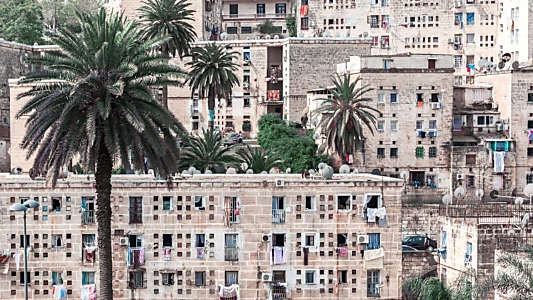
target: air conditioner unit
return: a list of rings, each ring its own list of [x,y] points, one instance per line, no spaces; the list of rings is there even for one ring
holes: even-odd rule
[[[278,179],[276,179],[276,187],[283,187],[284,185],[284,180]]]
[[[269,242],[271,239],[271,234],[263,234],[262,237],[262,241],[265,242]]]
[[[378,107],[379,106],[382,106],[386,104],[383,102],[377,102]]]
[[[264,272],[263,274],[262,272],[262,281],[265,282],[271,282],[272,280],[272,273],[268,273]]]
[[[448,44],[454,44],[454,39],[450,39],[452,38],[448,39]]]
[[[357,238],[357,243],[360,244],[368,244],[369,242],[369,236],[367,235],[358,235]]]
[[[463,5],[459,2],[456,2],[455,4],[455,8],[456,6],[457,8],[462,6]]]
[[[457,174],[457,180],[464,180],[465,177],[464,174]]]
[[[121,237],[119,243],[122,246],[127,246],[129,243],[129,239],[126,237]]]
[[[433,109],[439,109],[441,108],[441,104],[440,102],[436,102],[434,103],[430,103],[430,107]]]

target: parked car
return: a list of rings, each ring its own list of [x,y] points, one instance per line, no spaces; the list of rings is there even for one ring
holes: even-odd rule
[[[224,146],[228,146],[237,144],[239,143],[238,134],[233,132],[233,133],[226,134],[225,138],[224,139]]]
[[[426,237],[424,236],[418,235],[420,236],[413,236],[407,237],[402,240],[402,246],[409,246],[414,248],[418,250],[426,250],[430,252],[431,252],[436,249],[437,249],[437,242],[431,238],[427,238],[430,240],[426,248]]]
[[[402,245],[402,252],[413,252],[420,251],[410,246]]]

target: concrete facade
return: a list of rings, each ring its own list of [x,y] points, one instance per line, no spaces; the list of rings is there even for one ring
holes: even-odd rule
[[[237,275],[241,299],[336,299],[341,298],[366,299],[369,289],[380,294],[381,299],[399,299],[402,274],[401,257],[400,201],[401,180],[365,174],[336,176],[331,180],[303,179],[298,175],[198,175],[173,181],[174,189],[168,191],[166,183],[155,181],[153,177],[131,175],[113,176],[112,206],[113,212],[112,227],[114,258],[114,287],[116,299],[219,299],[218,287],[230,284],[231,275]],[[98,278],[81,272],[97,272],[99,258],[96,252],[94,263],[88,263],[86,253],[96,235],[93,200],[96,196],[92,177],[70,175],[67,179],[59,181],[55,189],[48,188],[43,180],[31,180],[25,175],[3,175],[0,190],[3,214],[1,242],[6,253],[21,253],[22,215],[7,211],[8,205],[29,199],[39,200],[41,207],[28,213],[30,292],[31,299],[50,298],[53,276],[57,281],[61,276],[68,298],[78,298],[81,285],[95,283],[98,292]],[[0,299],[23,299],[22,272],[13,259],[4,266]],[[386,208],[388,224],[385,228],[360,217],[367,196]],[[367,243],[358,241],[369,234],[376,234],[384,253],[378,264],[371,265],[362,255]],[[287,261],[271,260],[273,246],[285,247]]]

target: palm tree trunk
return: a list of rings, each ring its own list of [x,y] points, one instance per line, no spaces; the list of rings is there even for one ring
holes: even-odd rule
[[[163,87],[162,101],[163,106],[168,110],[168,86],[166,85],[164,86]]]
[[[214,120],[215,100],[215,91],[213,86],[211,86],[209,87],[208,98],[208,122],[209,130],[214,130]],[[211,111],[213,112],[211,116]]]
[[[113,300],[113,290],[112,257],[111,228],[111,216],[112,214],[110,202],[111,198],[111,176],[113,163],[109,152],[103,140],[101,140],[97,163],[97,168],[95,177],[96,181],[97,203],[97,227],[99,255],[99,276],[100,280],[99,295],[99,299]]]

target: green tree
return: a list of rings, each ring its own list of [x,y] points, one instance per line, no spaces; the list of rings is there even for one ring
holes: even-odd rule
[[[142,2],[144,5],[139,8],[140,16],[142,20],[145,34],[144,39],[149,40],[163,36],[170,36],[171,38],[161,45],[160,49],[165,56],[179,56],[180,58],[189,53],[191,44],[197,38],[194,28],[190,23],[194,21],[193,17],[194,11],[188,8],[192,5],[185,0],[147,0]],[[163,105],[168,109],[168,89],[165,85],[163,88]]]
[[[257,147],[252,148],[248,144],[246,149],[242,149],[237,150],[236,154],[240,159],[242,164],[246,164],[247,168],[242,170],[245,171],[250,169],[257,174],[263,171],[268,171],[274,167],[278,167],[281,165],[281,161],[278,155],[274,153],[269,149],[265,150],[261,148]]]
[[[321,118],[318,125],[325,131],[326,137],[326,143],[331,150],[342,156],[353,152],[356,148],[364,139],[363,124],[373,135],[377,119],[373,113],[379,113],[378,110],[368,105],[373,100],[364,95],[373,89],[367,85],[359,87],[361,79],[359,76],[353,83],[349,74],[342,75],[338,75],[333,78],[334,87],[328,90],[332,97],[324,99],[316,99],[323,102],[313,113]]]
[[[201,99],[207,96],[208,102],[208,112],[209,116],[208,123],[210,131],[214,129],[215,107],[215,98],[219,98],[219,102],[223,98],[227,99],[231,96],[232,88],[239,84],[239,80],[235,73],[238,69],[238,65],[234,62],[239,58],[236,52],[226,50],[225,45],[218,45],[213,42],[202,47],[196,47],[192,49],[191,55],[194,59],[186,64],[190,69],[188,84],[194,94],[197,90]]]
[[[75,13],[87,13],[97,11],[107,2],[104,0],[67,0],[69,1],[61,0],[39,0],[42,7],[44,20],[43,21],[45,28],[52,33],[56,33],[57,29],[62,26],[69,26],[78,29],[75,31],[80,31],[80,30]]]
[[[261,34],[270,34],[281,33],[281,31],[279,27],[275,26],[272,20],[267,20],[263,23],[258,25],[258,29]]]
[[[234,144],[224,148],[224,140],[220,138],[220,133],[216,131],[202,129],[202,136],[196,135],[190,137],[188,141],[190,146],[181,154],[181,167],[186,167],[193,166],[197,169],[203,171],[209,170],[214,171],[216,167],[221,166],[221,167],[236,166],[238,165],[238,160],[232,153],[234,146]]]
[[[507,253],[503,253],[497,260],[498,264],[504,268],[503,271],[498,274],[494,282],[494,287],[501,292],[507,292],[510,300],[528,300],[533,298],[533,246],[526,246],[520,250],[517,254]]]
[[[8,41],[13,41],[25,44],[32,45],[36,42],[42,44],[43,42],[43,12],[41,6],[37,0],[0,0],[0,37]]]
[[[289,32],[289,37],[296,37],[297,35],[297,31],[296,18],[294,14],[291,9],[291,13],[286,16],[286,25]]]
[[[29,62],[43,67],[42,71],[31,74],[20,80],[20,84],[30,84],[34,87],[29,91],[18,95],[19,99],[30,97],[28,101],[17,114],[17,118],[27,115],[26,132],[21,146],[28,151],[28,156],[35,155],[31,176],[42,174],[50,175],[52,187],[56,184],[59,172],[74,158],[79,159],[84,169],[95,174],[97,201],[97,223],[99,258],[99,297],[103,299],[113,299],[113,290],[111,228],[111,174],[115,163],[131,162],[127,169],[140,170],[145,169],[144,158],[159,176],[164,176],[176,171],[179,153],[176,138],[183,128],[176,118],[153,98],[150,88],[164,84],[178,84],[178,78],[185,74],[180,68],[168,65],[165,59],[155,51],[168,38],[161,38],[143,42],[141,28],[133,21],[126,21],[122,16],[114,15],[106,16],[106,12],[103,8],[96,14],[77,14],[82,30],[79,35],[61,27],[51,40],[63,50],[32,58]]]
[[[438,278],[432,277],[424,279],[419,277],[409,279],[402,284],[402,300],[481,300],[486,299],[487,293],[492,287],[492,282],[479,277],[472,271],[463,271],[449,287],[445,286]]]

